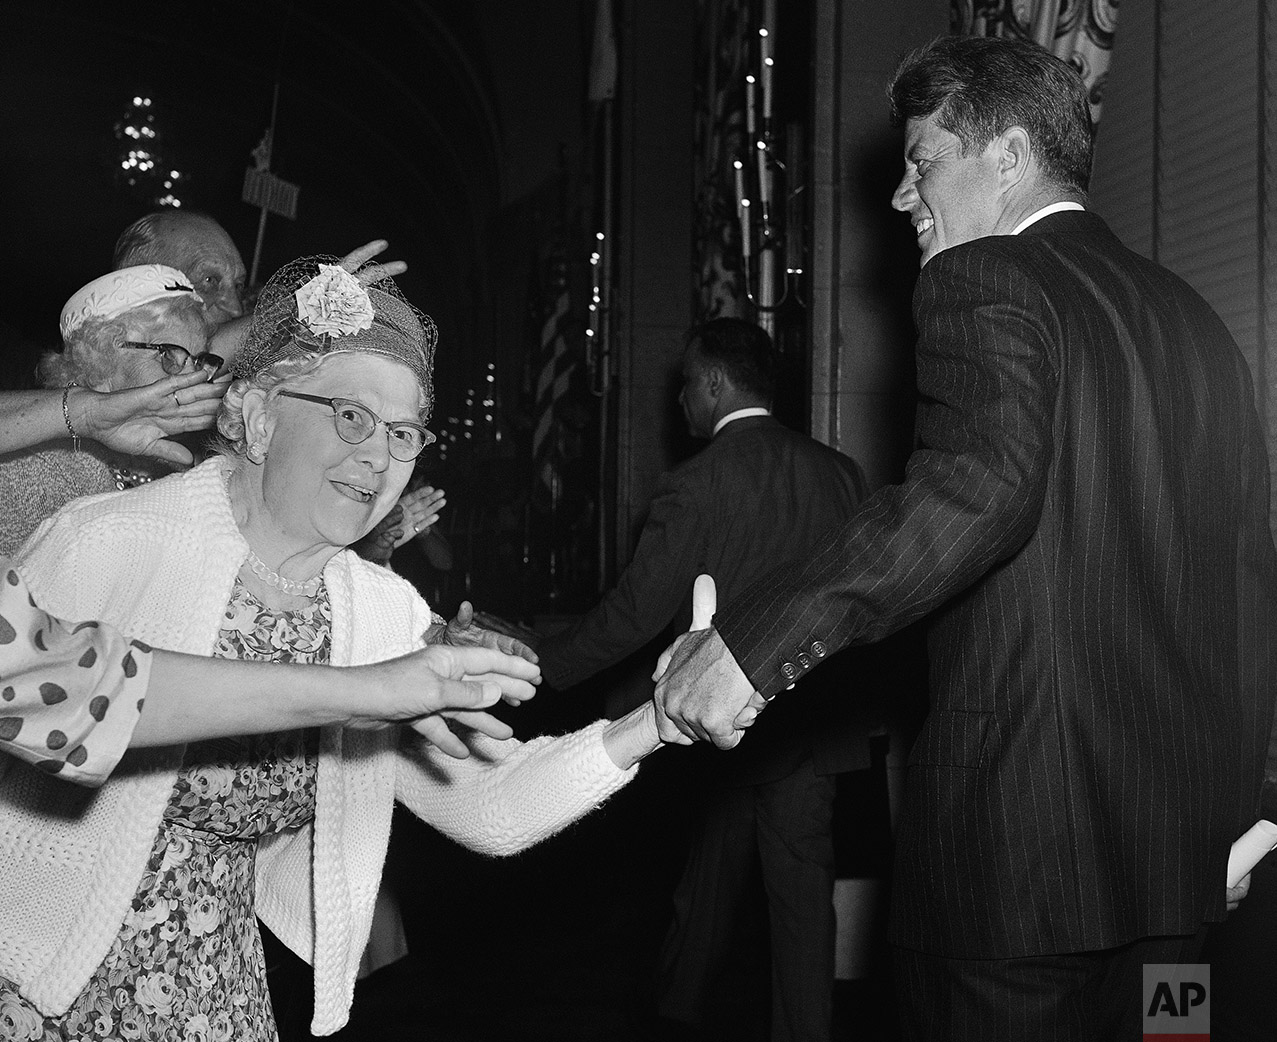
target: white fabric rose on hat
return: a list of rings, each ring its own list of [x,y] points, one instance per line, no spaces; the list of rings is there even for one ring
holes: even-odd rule
[[[314,335],[345,336],[371,328],[374,317],[374,309],[367,291],[354,276],[339,265],[321,264],[316,275],[295,292],[299,316]]]

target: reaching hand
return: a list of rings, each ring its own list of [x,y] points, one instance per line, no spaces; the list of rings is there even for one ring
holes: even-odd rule
[[[423,533],[438,520],[440,510],[445,503],[444,493],[429,486],[424,486],[402,496],[381,521],[367,534],[351,547],[364,559],[383,565],[388,563],[394,550],[403,545],[416,535]]]
[[[405,722],[447,754],[463,759],[469,755],[469,747],[449,728],[449,720],[504,741],[514,734],[509,726],[482,710],[502,699],[519,703],[533,697],[541,676],[536,666],[522,658],[483,647],[455,647],[433,644],[406,656],[357,669],[375,672],[377,698],[360,702],[360,715],[349,722],[352,727],[376,728],[391,722]]]
[[[188,448],[167,439],[172,435],[207,429],[213,426],[223,396],[229,383],[229,377],[210,381],[206,370],[163,378],[149,385],[112,392],[98,392],[86,389],[73,389],[68,400],[68,409],[73,401],[80,416],[72,421],[78,433],[120,452],[137,456],[151,456],[176,465],[190,466],[194,458]]]
[[[517,638],[483,627],[476,622],[473,608],[469,601],[463,601],[454,619],[448,622],[439,638],[443,643],[459,646],[484,647],[522,658],[530,664],[538,663],[538,656],[527,644]]]
[[[438,521],[442,509],[446,504],[445,492],[426,484],[405,494],[399,500],[399,505],[402,509],[400,522],[396,527],[394,547],[398,548],[417,536],[423,534]]]
[[[710,740],[719,748],[731,748],[736,745],[766,703],[756,692],[717,633],[709,624],[716,606],[716,598],[712,578],[699,575],[693,593],[693,624],[688,633],[680,636],[660,658],[654,678],[658,681],[655,693],[658,728],[663,741],[689,745],[693,740]]]
[[[403,508],[397,502],[382,520],[369,532],[350,547],[364,559],[383,566],[388,565],[391,555],[397,544],[396,539],[400,532],[400,525],[403,515]]]
[[[340,265],[348,271],[356,275],[361,285],[368,286],[388,277],[393,277],[407,271],[407,263],[400,261],[392,261],[376,264],[367,264],[373,258],[388,248],[388,242],[382,239],[378,239],[361,246],[342,258]]]

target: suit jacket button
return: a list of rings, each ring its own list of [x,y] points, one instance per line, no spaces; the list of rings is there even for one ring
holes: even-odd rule
[[[812,642],[811,649],[812,653],[818,658],[823,658],[827,652],[827,647],[822,641],[818,640]]]
[[[788,680],[793,680],[796,678],[798,671],[795,665],[791,662],[785,662],[780,666],[780,671],[783,677]]]
[[[798,664],[805,670],[810,668],[812,663],[811,657],[804,652],[800,652],[796,657]]]

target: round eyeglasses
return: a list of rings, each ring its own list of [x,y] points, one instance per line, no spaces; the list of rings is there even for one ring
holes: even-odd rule
[[[360,402],[346,398],[331,398],[284,390],[277,391],[277,395],[331,406],[336,431],[341,439],[350,444],[359,444],[368,440],[380,424],[386,427],[389,452],[394,459],[404,462],[414,461],[427,445],[431,444],[437,439],[433,433],[421,425],[406,421],[392,422],[384,421]]]
[[[193,355],[188,349],[180,345],[168,343],[153,343],[124,341],[120,346],[124,348],[155,351],[160,354],[160,361],[163,371],[170,375],[176,375],[187,370],[188,365],[201,366],[219,370],[225,364],[222,357],[207,351]]]

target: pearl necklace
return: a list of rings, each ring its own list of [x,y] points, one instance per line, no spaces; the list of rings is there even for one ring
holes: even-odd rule
[[[154,475],[140,471],[128,469],[120,466],[111,465],[109,469],[112,475],[116,489],[121,491],[154,481]]]
[[[294,596],[313,597],[317,594],[322,583],[322,574],[302,582],[291,580],[270,569],[250,548],[248,553],[247,562],[251,572],[261,580],[264,584],[285,594]]]

